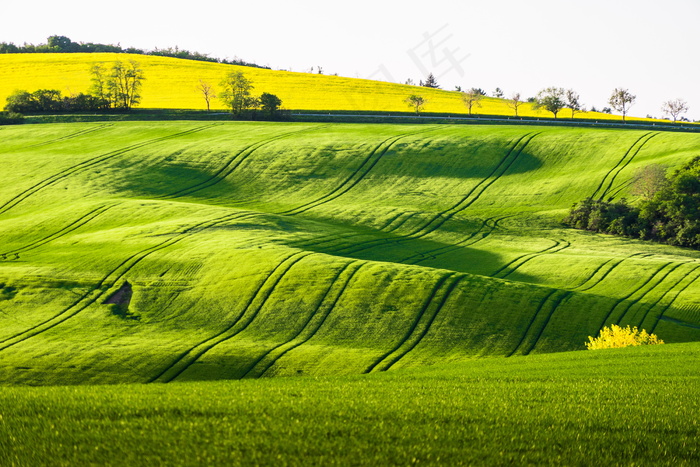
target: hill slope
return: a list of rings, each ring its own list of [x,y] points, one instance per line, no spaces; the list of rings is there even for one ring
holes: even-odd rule
[[[467,111],[457,92],[360,79],[254,68],[153,56],[101,53],[97,54],[0,54],[0,102],[4,104],[6,97],[18,88],[32,92],[38,89],[58,89],[65,94],[86,92],[90,85],[90,67],[96,63],[109,63],[119,60],[135,60],[141,64],[146,77],[143,88],[142,108],[187,109],[206,109],[206,103],[197,87],[202,79],[215,87],[230,71],[241,71],[253,82],[255,95],[267,92],[278,95],[287,109],[324,111],[335,110],[362,111],[407,112],[411,110],[403,101],[411,94],[417,93],[429,99],[425,111],[466,115]],[[514,112],[503,99],[485,98],[481,107],[473,109],[475,114],[499,115],[513,116]],[[534,116],[551,118],[552,114],[543,110],[533,110],[531,104],[524,103],[519,111],[520,116]],[[576,118],[603,119],[619,119],[620,117],[596,112],[578,113]],[[213,108],[222,109],[221,102],[214,100]],[[568,112],[563,110],[559,117],[564,117]]]
[[[505,356],[578,349],[606,323],[638,324],[669,342],[700,341],[699,252],[563,229],[558,222],[572,203],[590,195],[604,198],[624,196],[634,170],[653,161],[675,167],[699,153],[700,135],[629,131],[552,128],[232,123],[131,123],[107,124],[59,124],[1,128],[0,151],[8,181],[0,187],[0,382],[42,384],[171,381],[288,375],[364,373],[486,356]]]

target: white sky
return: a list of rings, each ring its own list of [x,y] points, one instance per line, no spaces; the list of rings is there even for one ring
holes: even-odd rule
[[[586,106],[604,107],[613,88],[626,87],[638,98],[630,113],[637,116],[663,116],[659,108],[665,100],[681,97],[691,105],[687,117],[700,120],[700,33],[700,0],[460,0],[403,1],[363,0],[340,2],[313,0],[239,0],[184,2],[153,0],[123,0],[103,3],[92,0],[24,0],[3,4],[0,19],[0,42],[43,44],[49,35],[65,35],[77,42],[109,43],[148,49],[176,46],[222,58],[237,57],[276,69],[303,71],[322,65],[324,73],[400,82],[423,79],[425,70],[434,72],[442,89],[481,87],[490,94],[498,86],[509,96],[515,90],[528,97],[551,85],[578,90]]]

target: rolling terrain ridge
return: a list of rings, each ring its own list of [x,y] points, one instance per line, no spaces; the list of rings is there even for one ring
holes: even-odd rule
[[[587,196],[602,199],[626,197],[635,170],[653,162],[675,168],[700,152],[700,135],[641,131],[519,127],[216,122],[123,122],[106,124],[51,124],[0,128],[0,151],[6,174],[0,189],[0,383],[30,384],[161,382],[305,375],[369,373],[491,356],[508,356],[582,349],[586,338],[607,324],[636,325],[655,332],[667,342],[700,341],[700,252],[566,229],[559,223],[571,205]]]

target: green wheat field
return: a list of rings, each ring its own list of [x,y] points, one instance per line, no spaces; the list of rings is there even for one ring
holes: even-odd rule
[[[561,223],[572,204],[589,196],[603,200],[627,198],[636,170],[653,163],[674,169],[700,154],[700,134],[626,130],[523,126],[203,122],[45,123],[0,127],[0,402],[0,465],[169,464],[383,465],[436,464],[697,465],[700,370],[700,251],[567,229]],[[667,346],[584,352],[586,339],[608,324],[633,325],[657,334]]]

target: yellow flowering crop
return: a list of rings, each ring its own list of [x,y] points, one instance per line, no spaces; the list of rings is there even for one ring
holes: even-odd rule
[[[265,92],[278,95],[287,109],[314,111],[355,111],[412,112],[404,101],[410,94],[419,94],[428,100],[424,112],[467,114],[459,92],[353,78],[273,70],[163,57],[108,53],[82,54],[0,54],[0,108],[4,105],[6,97],[18,89],[31,92],[41,89],[58,89],[65,95],[87,91],[90,86],[90,67],[96,63],[110,64],[116,61],[136,60],[143,70],[146,78],[143,84],[141,108],[186,109],[206,109],[206,103],[198,87],[202,80],[217,89],[222,78],[232,71],[242,71],[254,84],[253,95]],[[480,107],[474,107],[473,114],[511,116],[515,114],[504,99],[484,97]],[[551,113],[534,109],[531,103],[523,103],[519,109],[519,116],[552,117]],[[576,118],[593,119],[616,119],[620,117],[596,112],[576,113]],[[224,110],[223,104],[215,99],[211,108]],[[568,112],[565,108],[560,114],[560,118],[565,118]]]
[[[611,348],[618,348],[632,346],[664,344],[663,340],[659,339],[655,334],[650,334],[645,330],[639,331],[637,327],[630,327],[629,325],[625,328],[613,324],[609,327],[604,327],[600,332],[598,338],[588,337],[589,341],[586,344],[587,349],[592,350]]]

